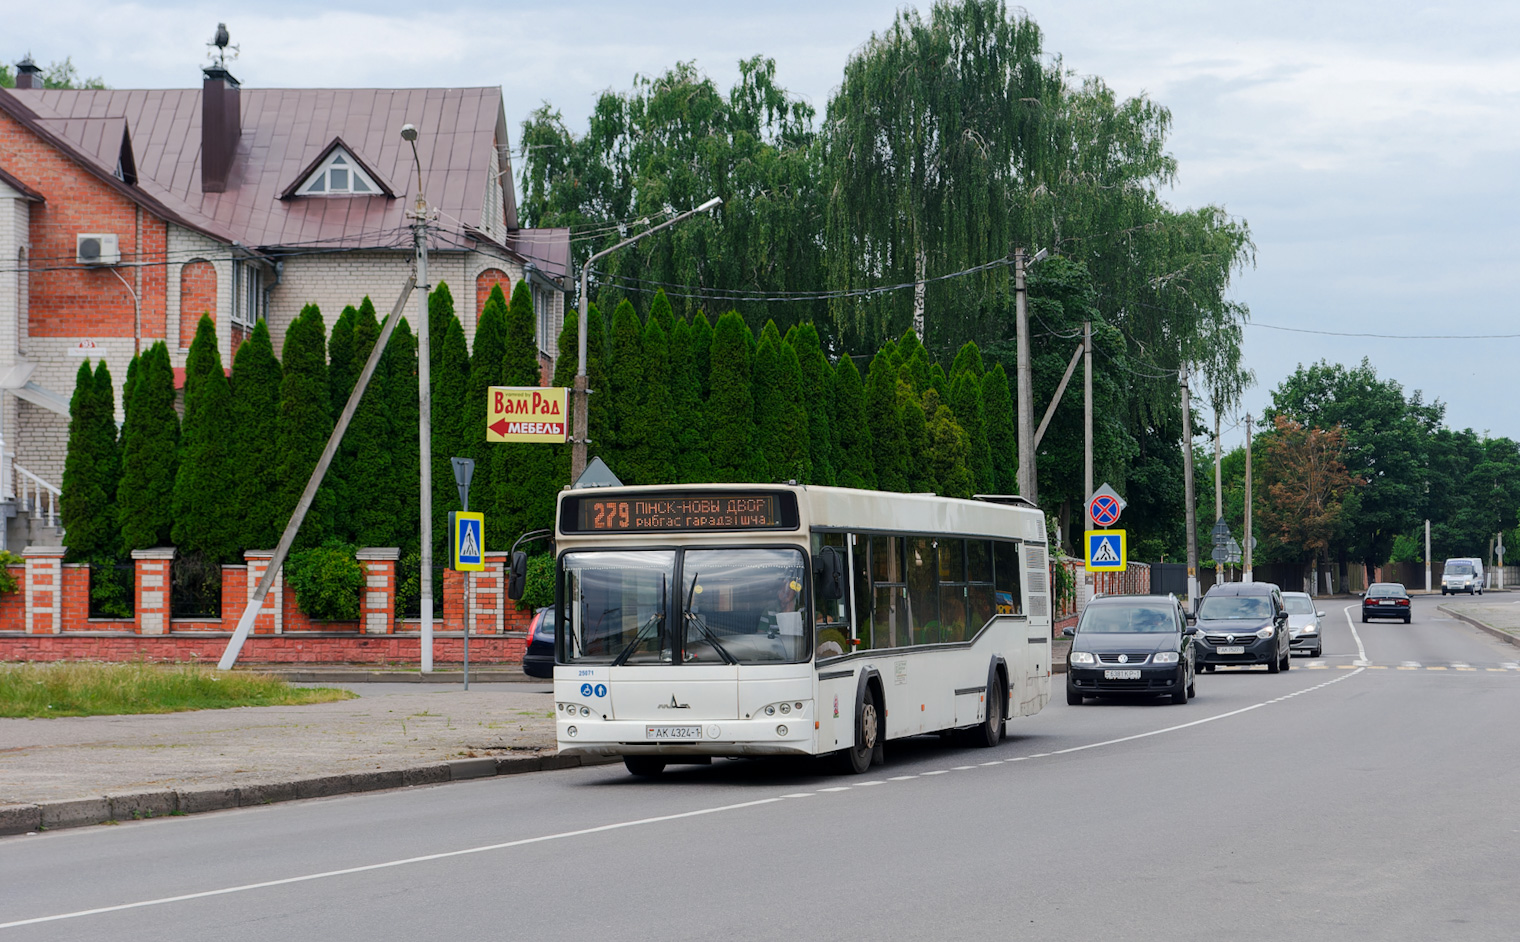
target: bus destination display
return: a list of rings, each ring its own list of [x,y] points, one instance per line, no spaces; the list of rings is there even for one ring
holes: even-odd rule
[[[779,495],[771,494],[736,494],[672,495],[656,497],[579,498],[578,514],[574,518],[577,532],[677,532],[681,531],[791,529],[797,526],[795,505],[783,508]]]

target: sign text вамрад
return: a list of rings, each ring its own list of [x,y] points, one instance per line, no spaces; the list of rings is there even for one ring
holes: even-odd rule
[[[505,387],[493,386],[488,389],[487,442],[563,443],[567,440],[568,398],[566,389],[562,387]]]

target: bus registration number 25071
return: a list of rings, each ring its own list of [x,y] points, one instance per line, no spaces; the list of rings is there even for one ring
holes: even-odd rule
[[[656,726],[646,726],[646,740],[694,740],[702,738],[702,726],[674,726],[664,725]]]

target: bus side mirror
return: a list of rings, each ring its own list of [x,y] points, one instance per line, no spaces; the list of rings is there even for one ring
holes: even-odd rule
[[[520,600],[524,595],[527,571],[527,553],[520,551],[515,551],[510,557],[507,592],[508,598],[514,601]]]
[[[815,591],[821,600],[838,600],[844,596],[843,575],[844,566],[837,549],[827,545],[813,560]]]

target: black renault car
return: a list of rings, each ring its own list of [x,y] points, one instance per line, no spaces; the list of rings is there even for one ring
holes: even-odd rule
[[[1195,637],[1197,665],[1207,673],[1219,666],[1265,664],[1271,674],[1291,668],[1291,637],[1288,625],[1288,617],[1279,588],[1271,583],[1220,583],[1209,590],[1200,603],[1196,618],[1197,633]]]
[[[1063,631],[1074,639],[1067,660],[1067,703],[1073,705],[1081,704],[1084,698],[1128,694],[1168,695],[1174,704],[1185,704],[1195,693],[1195,666],[1192,639],[1194,632],[1175,596],[1111,596],[1094,598],[1085,607],[1077,626]]]
[[[522,660],[523,672],[529,676],[541,678],[550,678],[554,677],[555,655],[555,609],[551,606],[537,609],[530,623],[528,634],[528,644]]]

